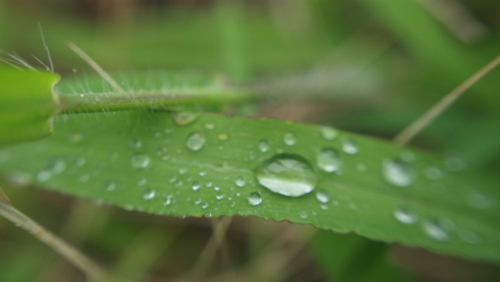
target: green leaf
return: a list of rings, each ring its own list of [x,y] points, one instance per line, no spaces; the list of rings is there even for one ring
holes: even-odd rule
[[[26,144],[0,151],[0,169],[6,178],[19,183],[34,183],[49,189],[138,211],[178,216],[254,215],[267,219],[282,220],[313,225],[318,228],[346,232],[354,232],[373,239],[419,246],[440,252],[500,263],[500,213],[498,189],[479,174],[471,175],[463,170],[464,163],[456,159],[439,159],[419,150],[397,146],[392,143],[321,127],[277,120],[240,117],[229,117],[213,114],[176,114],[148,111],[127,111],[114,113],[82,114],[56,119],[57,133],[33,146]]]
[[[19,70],[12,67],[0,67],[0,79],[2,82],[0,86],[0,145],[5,145],[37,139],[44,137],[52,133],[52,118],[58,110],[56,99],[52,92],[52,87],[60,79],[57,74],[47,72],[27,70]]]

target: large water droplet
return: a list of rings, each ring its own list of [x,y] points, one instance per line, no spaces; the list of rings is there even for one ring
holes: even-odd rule
[[[413,182],[413,178],[411,170],[409,165],[399,160],[390,160],[388,159],[383,161],[382,167],[383,169],[383,175],[386,181],[396,186],[403,187],[410,186]]]
[[[319,190],[318,192],[317,190],[316,196],[317,200],[322,203],[328,203],[329,201],[329,195],[327,191],[323,190]]]
[[[311,192],[315,187],[317,180],[317,176],[309,162],[304,158],[298,155],[292,154],[278,154],[263,162],[256,170],[256,178],[260,184],[271,191],[285,196],[298,197]]]
[[[145,168],[149,165],[150,161],[150,160],[149,156],[141,153],[136,153],[138,154],[134,154],[131,158],[131,166],[136,169],[141,169]]]
[[[290,146],[292,146],[296,144],[296,140],[295,137],[293,133],[288,132],[287,134],[286,132],[283,138],[283,142],[287,145]]]
[[[240,176],[236,178],[235,181],[236,186],[240,187],[244,187],[245,185],[245,179],[242,177]]]
[[[258,145],[259,150],[263,153],[268,152],[270,148],[268,141],[264,140],[261,140]]]
[[[256,192],[254,192],[250,194],[247,199],[250,205],[255,206],[257,206],[262,203],[262,198],[260,194]]]
[[[350,154],[354,154],[358,153],[359,150],[358,146],[355,141],[354,141],[350,139],[347,139],[343,141],[342,145],[342,149],[345,153]]]
[[[148,188],[144,190],[143,197],[144,200],[150,200],[154,198],[156,194],[155,190],[151,188]]]
[[[330,141],[335,139],[338,135],[338,131],[332,128],[326,127],[322,127],[321,130],[321,135],[325,140]]]
[[[404,207],[400,207],[394,211],[394,217],[400,222],[406,224],[411,224],[415,223],[418,219],[418,218],[414,211],[408,208]]]
[[[186,146],[190,149],[194,151],[198,151],[202,149],[206,141],[204,136],[203,133],[199,132],[195,132],[190,135],[189,136],[186,142]]]
[[[198,114],[190,112],[177,112],[179,113],[174,113],[173,116],[174,119],[176,124],[182,126],[189,124],[195,121],[198,116]]]
[[[336,150],[332,148],[327,148],[322,150],[317,154],[316,159],[316,163],[318,167],[322,170],[326,172],[333,172],[339,169],[341,162],[340,156]]]
[[[425,233],[433,239],[437,241],[439,241],[444,242],[449,240],[449,236],[447,227],[446,226],[443,222],[433,219],[429,220],[426,220],[423,224],[423,226]]]

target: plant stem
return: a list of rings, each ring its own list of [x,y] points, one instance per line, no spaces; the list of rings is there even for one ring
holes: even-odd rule
[[[467,90],[478,81],[499,64],[500,64],[500,55],[478,71],[448,94],[416,120],[409,126],[394,138],[394,142],[402,145],[406,144],[433,121],[433,120],[447,108]]]
[[[0,215],[1,215],[12,222],[17,226],[23,229],[47,245],[71,263],[85,274],[91,281],[105,281],[105,272],[95,263],[89,258],[67,243],[47,230],[12,206],[4,193],[0,190]]]

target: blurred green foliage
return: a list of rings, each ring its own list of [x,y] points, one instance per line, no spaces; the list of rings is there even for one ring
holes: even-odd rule
[[[0,49],[18,54],[37,65],[31,54],[46,61],[37,25],[41,23],[58,72],[70,77],[74,69],[80,73],[89,68],[64,45],[66,40],[73,41],[108,70],[163,68],[170,70],[184,69],[223,73],[236,82],[252,86],[269,96],[269,100],[247,111],[256,114],[332,125],[351,131],[391,138],[431,105],[500,52],[500,1],[369,0],[253,1],[162,1],[130,0],[125,1],[59,0],[11,0],[0,3]],[[60,214],[71,209],[72,203],[67,198],[41,191],[8,189],[8,194],[17,207],[54,230],[62,229],[69,240],[96,255],[104,264],[117,260],[116,272],[124,272],[137,253],[125,251],[136,242],[146,242],[151,249],[158,245],[157,260],[135,271],[136,279],[177,276],[190,269],[210,236],[210,227],[203,220],[183,220],[140,215],[77,203],[65,224]],[[457,154],[467,160],[468,164],[497,179],[500,166],[500,119],[498,85],[500,70],[494,70],[448,110],[415,141],[417,145],[434,151]],[[0,220],[0,240],[2,247],[0,261],[10,261],[0,266],[0,281],[75,281],[82,278],[64,263],[4,221]],[[232,253],[223,252],[216,266],[227,271],[227,277],[237,274],[251,281],[252,276],[243,265],[256,265],[267,258],[288,255],[285,243],[276,247],[272,239],[291,227],[267,225],[267,231],[255,232],[255,219],[245,220],[236,219],[228,235],[227,244]],[[419,264],[389,253],[386,266],[374,267],[380,271],[393,268],[395,264],[421,279],[437,281],[475,281],[480,277],[485,280],[496,271],[487,265],[462,262],[452,258],[434,257],[434,263],[446,270],[427,271]],[[283,269],[294,269],[294,275],[275,274],[262,278],[289,281],[324,281],[333,275],[325,261],[349,262],[350,258],[328,246],[322,234],[315,238],[324,248],[313,248],[319,267],[310,253],[303,251]],[[337,235],[336,241],[349,245],[354,239],[370,246],[376,259],[381,256],[381,251],[365,240]],[[289,241],[306,242],[300,231],[288,231]],[[179,244],[170,245],[158,234],[164,234]],[[446,272],[462,273],[450,280]],[[213,280],[221,277],[213,269]],[[154,230],[141,236],[142,229]]]

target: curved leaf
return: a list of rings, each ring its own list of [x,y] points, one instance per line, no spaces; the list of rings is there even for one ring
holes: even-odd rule
[[[500,263],[500,222],[499,191],[478,175],[470,175],[463,170],[464,163],[455,159],[440,159],[418,150],[397,146],[388,142],[316,126],[277,120],[230,117],[212,114],[172,114],[164,112],[127,111],[118,113],[82,114],[57,119],[57,132],[50,138],[40,141],[36,146],[20,145],[0,152],[0,169],[7,178],[19,182],[33,182],[49,189],[122,207],[126,209],[178,216],[254,215],[268,219],[281,220],[313,225],[319,228],[345,232],[354,232],[373,239],[421,246],[436,251]],[[286,175],[286,179],[276,180],[269,174],[260,177],[260,183],[290,192],[287,188],[293,187],[295,197],[287,197],[267,189],[259,183],[255,173],[262,173],[276,155],[295,159],[275,164],[274,173],[280,174],[280,170],[295,170]],[[314,191],[301,196],[300,190],[314,185]]]

